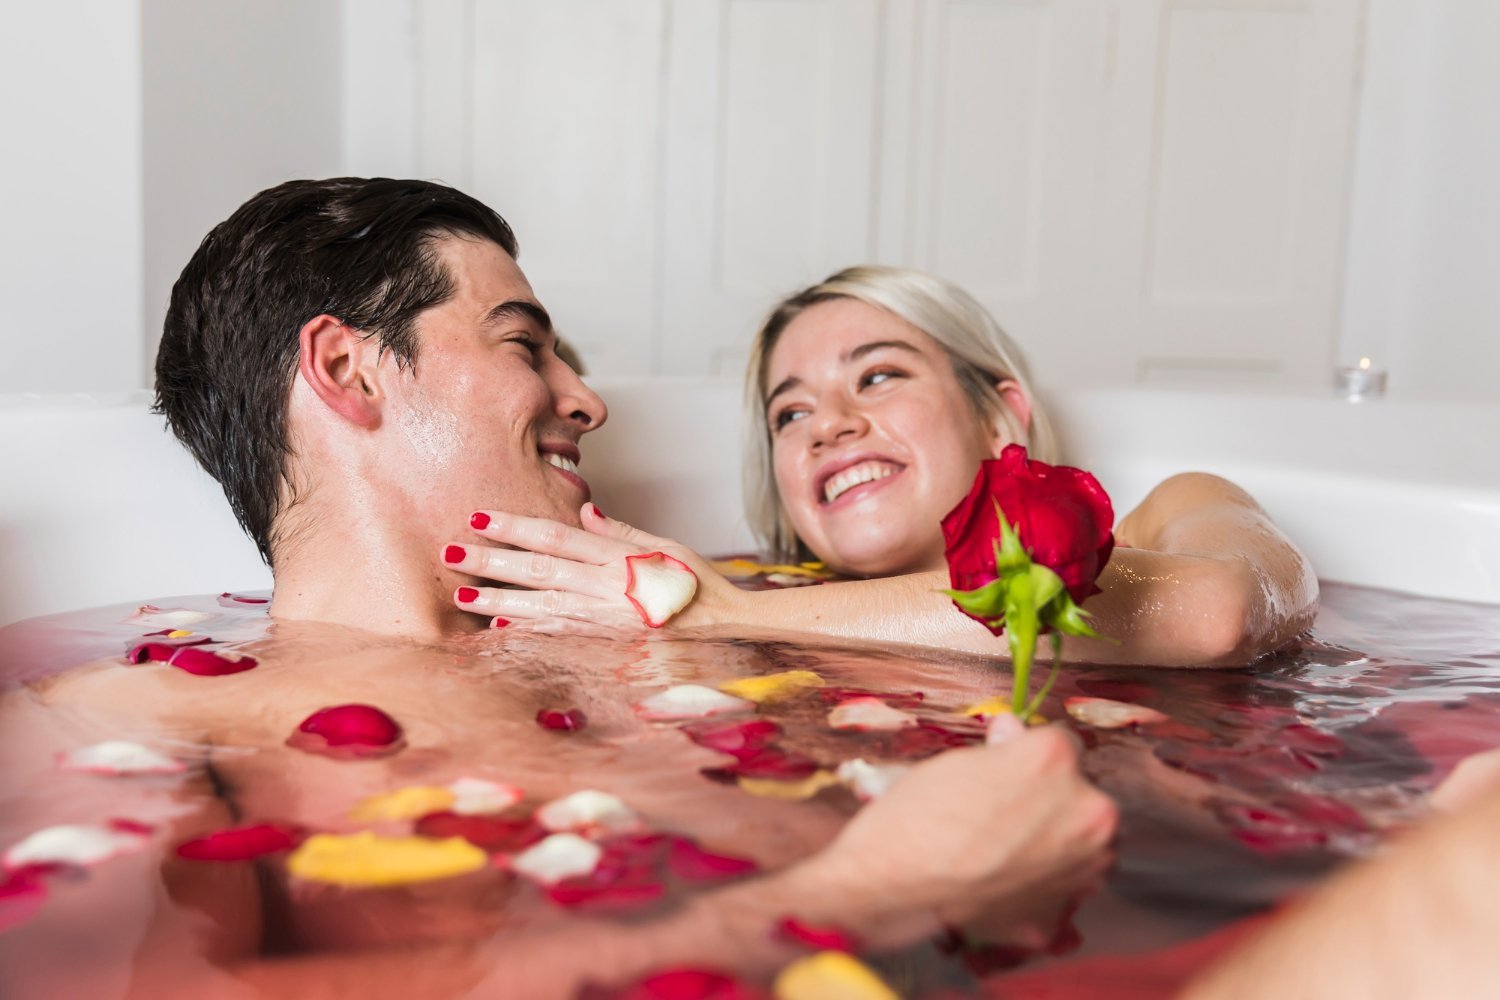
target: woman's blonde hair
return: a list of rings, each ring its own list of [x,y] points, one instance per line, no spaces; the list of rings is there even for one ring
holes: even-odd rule
[[[1048,462],[1056,462],[1056,443],[1050,421],[1040,401],[1020,349],[979,302],[958,286],[925,273],[896,267],[870,265],[848,268],[783,300],[771,312],[754,338],[747,368],[746,400],[745,495],[748,522],[764,546],[778,559],[800,560],[812,557],[794,531],[776,485],[766,408],[767,378],[770,359],[783,331],[796,317],[813,305],[838,298],[854,299],[891,313],[927,334],[944,349],[977,418],[1027,445],[1031,457]],[[1025,426],[1001,398],[995,383],[1007,379],[1017,383],[1032,405],[1029,426]]]

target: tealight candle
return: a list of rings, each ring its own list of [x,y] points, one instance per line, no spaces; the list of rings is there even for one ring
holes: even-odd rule
[[[1362,357],[1356,366],[1339,367],[1336,372],[1335,385],[1349,401],[1359,401],[1368,396],[1379,396],[1384,394],[1386,388],[1387,374],[1385,370],[1373,368],[1369,357]]]

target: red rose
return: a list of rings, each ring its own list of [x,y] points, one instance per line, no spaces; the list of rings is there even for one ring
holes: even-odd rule
[[[995,511],[996,503],[1015,532],[1035,563],[1045,565],[1059,575],[1074,603],[1101,591],[1094,583],[1113,550],[1113,511],[1110,499],[1093,475],[1079,469],[1029,460],[1024,447],[1012,444],[1005,448],[1000,458],[983,462],[971,492],[943,519],[942,526],[952,589],[960,591],[978,590],[998,577],[995,548],[1000,539],[1000,526]]]

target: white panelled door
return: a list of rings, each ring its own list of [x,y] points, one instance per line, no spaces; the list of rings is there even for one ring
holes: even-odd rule
[[[848,264],[872,261],[912,265],[952,278],[976,294],[1026,348],[1044,382],[1233,382],[1270,385],[1324,384],[1336,341],[1363,4],[1355,0],[435,0],[419,4],[419,164],[495,205],[518,229],[526,272],[595,373],[738,374],[753,329],[776,298]]]

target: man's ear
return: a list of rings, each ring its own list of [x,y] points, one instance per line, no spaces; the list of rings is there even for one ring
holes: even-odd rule
[[[299,332],[299,374],[323,403],[346,420],[361,427],[374,428],[379,424],[383,399],[378,373],[379,343],[332,316],[323,314],[307,322]]]
[[[1029,433],[1032,417],[1032,402],[1023,387],[1014,379],[1002,378],[994,384],[1001,401],[1003,422],[1010,431],[1014,442],[1029,446]],[[996,458],[1008,442],[1004,441],[997,435],[994,451]]]

